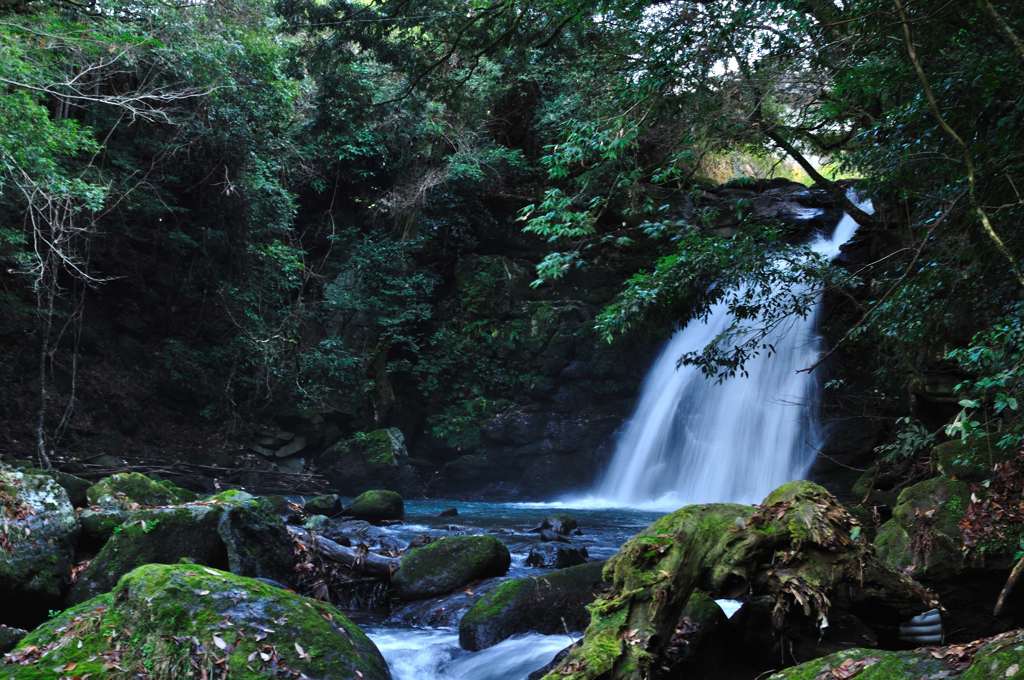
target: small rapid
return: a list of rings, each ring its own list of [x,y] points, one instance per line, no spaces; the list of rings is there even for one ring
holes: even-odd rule
[[[387,661],[394,680],[507,680],[522,679],[550,662],[559,651],[573,643],[578,636],[532,634],[514,637],[479,652],[468,652],[459,648],[457,632],[448,630],[379,628],[366,631]]]

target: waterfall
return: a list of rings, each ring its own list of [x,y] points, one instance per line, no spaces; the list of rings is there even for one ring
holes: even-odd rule
[[[816,330],[821,303],[820,294],[808,315],[776,329],[768,339],[776,351],[771,357],[763,353],[746,363],[747,376],[730,379],[720,383],[706,378],[697,366],[676,367],[682,354],[702,349],[730,325],[731,318],[725,302],[714,305],[706,319],[696,319],[671,336],[644,380],[636,409],[619,438],[612,462],[590,500],[625,506],[677,507],[683,504],[725,501],[755,503],[782,483],[804,477],[823,441],[817,414],[819,402],[819,383],[816,376],[798,371],[813,364],[821,354],[822,342]],[[831,261],[856,231],[857,223],[845,214],[829,236],[818,235],[808,246]],[[868,200],[860,208],[872,211]]]

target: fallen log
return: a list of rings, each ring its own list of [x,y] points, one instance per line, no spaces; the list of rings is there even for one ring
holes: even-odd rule
[[[364,549],[343,546],[321,535],[296,527],[289,527],[289,532],[297,539],[305,542],[313,548],[323,557],[342,564],[355,572],[389,580],[392,574],[398,569],[400,560],[370,552]]]

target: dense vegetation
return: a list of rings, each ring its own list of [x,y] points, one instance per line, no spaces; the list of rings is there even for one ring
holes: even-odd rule
[[[120,396],[161,391],[160,404],[180,418],[248,436],[253,424],[287,414],[333,419],[343,434],[397,424],[411,437],[463,451],[479,443],[479,425],[552,381],[531,363],[549,344],[524,352],[542,328],[561,329],[567,301],[591,295],[601,313],[583,315],[594,344],[652,338],[725,297],[736,312],[737,326],[717,344],[687,358],[718,378],[739,374],[770,328],[807,309],[809,290],[844,291],[830,332],[840,358],[872,354],[872,373],[840,369],[828,386],[870,399],[873,410],[900,421],[885,456],[911,458],[947,424],[951,433],[1008,451],[1019,446],[1021,236],[1022,18],[1015,3],[990,1],[937,7],[921,2],[787,0],[634,2],[559,0],[516,2],[241,0],[218,2],[3,1],[0,112],[2,334],[9,348],[0,364],[5,383],[25,385],[4,395],[4,419],[33,434],[38,457],[82,445],[67,433],[89,431],[96,400],[111,399],[115,419],[132,419],[140,403]],[[860,221],[873,252],[856,267],[840,272],[806,256],[779,224],[754,217],[745,198],[731,203],[736,229],[720,230],[723,208],[700,201],[714,179],[742,187],[768,174],[786,174],[822,187]],[[917,409],[908,399],[937,373],[957,384],[960,413]],[[854,177],[879,210],[871,216],[852,204],[837,177]],[[535,292],[516,289],[526,276]]]

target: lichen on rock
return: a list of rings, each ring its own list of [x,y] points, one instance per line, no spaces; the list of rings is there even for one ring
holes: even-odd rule
[[[99,507],[132,510],[144,507],[153,507],[179,504],[195,500],[195,494],[168,481],[153,479],[137,472],[116,473],[101,480],[87,489],[86,496],[90,505]]]
[[[78,520],[65,490],[49,475],[31,474],[0,467],[0,601],[4,602],[4,612],[0,623],[20,622],[23,606],[33,610],[47,607],[59,598],[68,583],[75,539],[79,530]]]

